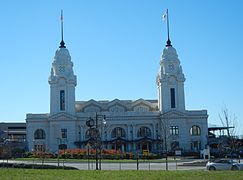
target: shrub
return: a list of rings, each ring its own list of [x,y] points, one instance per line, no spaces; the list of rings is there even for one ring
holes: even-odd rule
[[[0,168],[6,167],[11,168],[16,168],[31,169],[59,169],[74,170],[78,170],[77,168],[73,167],[66,166],[62,167],[64,166],[59,166],[59,167],[54,165],[38,164],[29,164],[19,163],[21,164],[15,163],[0,163]]]

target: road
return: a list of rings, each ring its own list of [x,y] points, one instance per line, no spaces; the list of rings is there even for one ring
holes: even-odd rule
[[[137,170],[137,163],[124,163],[126,162],[120,163],[113,162],[111,163],[105,162],[101,164],[101,169],[104,170]],[[184,164],[181,162],[175,163],[177,162],[169,162],[168,165],[168,170],[205,170],[205,166],[188,166]],[[165,163],[149,162],[143,162],[138,164],[138,169],[141,170],[164,170],[167,168],[166,167]],[[96,166],[95,162],[86,163],[84,162],[64,162],[64,165],[67,166],[75,167],[81,170],[95,170]],[[10,163],[14,163],[37,164],[41,164],[41,162],[40,161],[36,162],[30,161],[18,161],[11,160],[7,161]],[[44,164],[54,165],[58,166],[57,162],[44,162]],[[63,166],[63,161],[60,161],[59,166]],[[6,160],[0,160],[0,162],[6,162]]]

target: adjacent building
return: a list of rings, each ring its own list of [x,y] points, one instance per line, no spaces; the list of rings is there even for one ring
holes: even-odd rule
[[[0,158],[4,159],[10,157],[8,156],[15,157],[21,157],[23,153],[27,150],[26,133],[26,123],[7,123],[1,122],[0,125]]]
[[[26,123],[11,123],[1,122],[0,125],[0,141],[1,143],[6,142],[26,142]]]

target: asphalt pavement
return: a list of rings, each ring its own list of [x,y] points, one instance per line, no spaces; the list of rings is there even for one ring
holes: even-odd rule
[[[132,162],[124,162],[120,163],[118,162],[102,162],[101,165],[101,170],[166,170],[166,163],[150,162],[140,162],[139,164]],[[201,165],[201,164],[196,162],[203,161],[201,160],[190,160],[185,163],[186,162],[168,162],[168,170],[206,170],[205,165]],[[77,168],[81,170],[95,170],[96,168],[96,163],[94,162],[67,162],[59,161],[59,166],[69,166]],[[9,163],[14,163],[35,164],[42,164],[42,162],[40,161],[20,161],[8,160]],[[54,165],[58,166],[57,162],[43,162],[45,163],[43,164]],[[7,160],[0,160],[0,162],[7,162]]]

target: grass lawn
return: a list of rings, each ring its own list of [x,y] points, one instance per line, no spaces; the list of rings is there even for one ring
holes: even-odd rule
[[[92,171],[70,170],[45,170],[23,169],[0,169],[0,179],[3,180],[19,180],[23,179],[27,180],[32,179],[44,179],[57,180],[66,179],[70,180],[75,179],[102,179],[109,180],[122,179],[126,180],[130,179],[135,180],[133,179],[152,180],[156,179],[181,180],[191,180],[189,179],[198,180],[228,180],[232,179],[237,180],[243,179],[243,171],[213,171],[215,172],[207,171]]]

